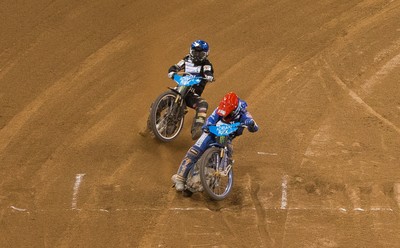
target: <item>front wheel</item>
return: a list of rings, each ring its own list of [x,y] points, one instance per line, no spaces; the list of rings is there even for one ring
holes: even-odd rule
[[[185,107],[181,101],[176,99],[181,96],[173,91],[167,91],[160,95],[155,101],[152,105],[150,112],[149,123],[150,129],[155,136],[160,140],[164,142],[169,142],[176,138],[180,132],[183,126],[184,120],[184,111]]]
[[[205,151],[198,163],[200,164],[200,176],[202,184],[204,189],[211,199],[216,200],[222,200],[226,198],[230,194],[233,184],[233,170],[231,167],[228,172],[221,169],[221,168],[217,169],[217,165],[221,165],[222,161],[220,154],[220,148],[215,147],[211,147]]]

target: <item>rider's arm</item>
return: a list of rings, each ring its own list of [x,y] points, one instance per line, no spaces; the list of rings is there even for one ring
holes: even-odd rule
[[[168,76],[169,78],[173,78],[173,75],[178,72],[184,69],[185,64],[185,60],[183,59],[181,60],[176,64],[175,64],[169,68],[168,72]]]
[[[214,73],[212,64],[207,60],[205,64],[203,66],[203,70],[204,76],[208,82],[210,82],[214,81],[214,77],[213,73]]]
[[[241,122],[245,124],[250,132],[257,132],[259,128],[255,121],[250,113],[246,110],[244,115],[242,116],[244,117],[242,121]]]
[[[245,101],[241,100],[240,99],[240,103],[242,107],[240,118],[240,122],[247,126],[247,127],[250,132],[255,132],[259,130],[258,126],[250,113],[250,112],[247,111],[247,104]],[[240,128],[236,131],[241,134],[243,132],[243,128]]]

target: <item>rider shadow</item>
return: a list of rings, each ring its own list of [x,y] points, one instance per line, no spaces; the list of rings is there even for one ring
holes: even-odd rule
[[[224,204],[220,201],[216,201],[209,198],[209,197],[202,193],[198,192],[194,193],[189,197],[181,195],[183,194],[178,193],[176,198],[180,201],[185,201],[189,202],[190,200],[190,206],[193,208],[201,208],[205,207],[211,211],[217,212],[223,209],[225,204]]]

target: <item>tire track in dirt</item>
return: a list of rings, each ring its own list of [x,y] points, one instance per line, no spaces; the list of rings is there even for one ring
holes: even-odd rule
[[[397,10],[400,6],[400,2],[396,1],[386,1],[385,0],[383,4],[373,0],[363,0],[351,10],[348,11],[337,17],[339,19],[347,19],[353,17],[355,11],[357,11],[364,14],[360,15],[354,15],[362,18],[353,22],[345,28],[346,33],[345,37],[338,37],[335,41],[329,46],[337,51],[348,45],[349,41],[356,40],[358,35],[365,33],[370,29],[374,27],[375,23],[379,23],[386,19],[385,18],[388,13],[389,12]],[[375,11],[371,14],[367,14],[370,8]],[[365,9],[366,13],[360,12]],[[337,22],[336,18],[333,22]]]
[[[59,80],[48,88],[30,103],[20,112],[11,119],[7,126],[0,130],[0,157],[7,161],[9,151],[14,148],[12,145],[8,150],[8,145],[11,143],[16,146],[19,141],[25,133],[27,128],[31,125],[30,122],[49,111],[48,106],[56,103],[67,94],[73,97],[74,91],[79,91],[81,88],[86,86],[89,80],[83,80],[90,78],[93,71],[96,71],[100,65],[116,52],[126,49],[129,38],[129,33],[123,33],[87,58],[80,67],[75,70],[69,71],[66,76]],[[45,161],[37,166],[33,165],[26,168],[25,176],[20,175],[19,180],[23,177],[26,179],[25,184],[29,186],[29,182],[31,179],[32,186],[31,190],[37,190],[35,197],[36,204],[43,203],[48,195],[48,192],[52,192],[54,185],[63,184],[65,180],[58,172],[64,163],[68,167],[77,167],[71,162],[66,161],[74,152],[74,145],[73,140],[85,133],[84,125],[79,128],[75,127],[72,133],[64,133],[62,141],[58,135],[58,141],[46,149],[43,158],[47,157]],[[11,183],[15,180],[14,176],[7,174],[1,184],[10,184],[6,187],[13,187]],[[49,127],[55,126],[57,128],[57,122],[54,118],[61,118],[55,114],[49,121]],[[29,161],[31,155],[22,147],[20,153],[26,155],[25,160]],[[38,128],[45,131],[47,125]],[[72,172],[72,169],[64,175],[67,175]],[[11,191],[6,194],[13,194]],[[47,143],[47,140],[42,141]]]
[[[328,73],[330,74],[335,81],[352,99],[363,107],[366,111],[380,120],[390,127],[399,134],[400,134],[400,128],[398,127],[390,121],[377,112],[365,102],[352,90],[345,84],[333,70],[326,60],[324,60],[325,64],[325,68]]]
[[[50,232],[39,224],[32,224],[33,227],[42,227],[42,230],[32,235],[25,235],[24,237],[33,241],[31,245],[44,244],[47,246],[58,245],[62,247],[83,245],[124,246],[142,244],[152,246],[161,244],[157,242],[157,234],[164,235],[168,235],[162,221],[169,221],[168,215],[172,216],[170,208],[167,204],[175,204],[174,190],[162,188],[167,182],[166,178],[169,173],[176,169],[177,165],[173,164],[173,161],[177,161],[184,153],[184,149],[190,145],[188,139],[174,144],[168,147],[150,142],[146,142],[142,145],[137,145],[142,142],[141,137],[130,135],[126,139],[120,140],[113,137],[112,133],[119,135],[128,133],[120,130],[123,124],[119,125],[116,123],[124,117],[123,108],[127,107],[132,102],[134,106],[125,110],[133,113],[124,124],[137,119],[132,115],[137,113],[141,114],[146,111],[134,109],[138,100],[125,100],[129,97],[123,94],[123,90],[128,88],[123,85],[122,89],[116,90],[111,89],[111,96],[96,102],[91,101],[83,102],[93,105],[92,112],[89,108],[89,121],[85,120],[79,120],[77,129],[68,129],[73,134],[63,134],[64,140],[61,141],[62,145],[58,147],[50,154],[56,160],[52,162],[48,161],[34,178],[37,179],[43,175],[44,187],[38,187],[39,191],[37,195],[43,203],[44,197],[49,194],[53,194],[51,185],[60,184],[59,178],[53,180],[51,178],[68,171],[73,175],[75,170],[89,170],[93,173],[85,175],[85,182],[90,189],[85,191],[79,192],[82,197],[78,203],[78,207],[82,207],[86,210],[79,212],[74,212],[72,216],[64,211],[54,214],[54,218],[49,218],[49,215],[39,216],[33,214],[25,218],[19,217],[20,222],[30,218],[38,217],[44,225],[53,220],[61,225],[67,223],[67,229],[59,228],[66,231],[60,233]],[[146,72],[153,73],[151,70],[159,69],[161,63],[153,62],[157,58],[161,60],[168,56],[164,49],[171,49],[167,52],[169,53],[180,44],[186,43],[188,38],[197,35],[192,28],[194,25],[206,37],[212,37],[216,32],[219,36],[214,44],[219,44],[219,51],[231,50],[239,49],[239,63],[234,63],[238,60],[234,56],[226,58],[224,52],[214,53],[216,57],[226,59],[224,66],[232,64],[234,69],[229,69],[222,71],[221,78],[224,81],[236,76],[234,71],[249,70],[255,72],[253,79],[258,83],[257,79],[263,78],[261,74],[267,74],[264,80],[253,89],[249,90],[246,89],[242,91],[245,97],[256,103],[252,107],[263,107],[262,103],[270,100],[266,98],[272,94],[276,94],[276,99],[280,99],[275,104],[285,103],[285,105],[275,109],[278,122],[271,118],[270,123],[276,127],[277,134],[275,137],[280,138],[283,134],[289,136],[292,134],[290,128],[296,125],[290,117],[297,114],[294,109],[299,102],[294,101],[290,101],[289,97],[295,96],[299,101],[302,96],[309,96],[305,94],[295,95],[296,91],[300,91],[307,87],[314,89],[313,86],[314,81],[308,84],[300,81],[307,78],[301,76],[299,80],[293,84],[282,81],[292,79],[299,74],[293,67],[303,62],[299,60],[290,61],[294,58],[306,54],[309,59],[309,53],[302,50],[298,47],[293,48],[289,46],[296,43],[295,38],[296,35],[290,36],[291,32],[297,34],[302,32],[298,28],[302,28],[304,24],[310,27],[309,22],[304,23],[299,21],[312,14],[319,14],[314,12],[321,9],[318,7],[310,7],[312,1],[302,1],[291,5],[289,1],[279,2],[284,4],[271,3],[261,4],[253,0],[250,4],[260,4],[255,5],[243,12],[240,8],[241,2],[234,2],[233,13],[241,13],[243,17],[248,14],[250,17],[245,21],[241,22],[237,22],[241,16],[229,17],[226,15],[217,15],[219,10],[229,10],[225,12],[232,13],[229,8],[226,9],[222,3],[207,2],[203,3],[187,4],[177,7],[179,3],[174,1],[169,6],[166,11],[170,14],[164,16],[161,21],[158,19],[150,24],[146,23],[151,18],[157,18],[157,12],[148,10],[159,9],[162,4],[139,4],[141,7],[146,6],[147,13],[142,12],[149,15],[148,19],[139,23],[138,25],[143,25],[147,32],[153,32],[153,35],[138,37],[145,33],[138,32],[135,36],[132,32],[126,42],[131,42],[132,46],[125,44],[125,48],[117,49],[111,48],[110,53],[122,51],[132,52],[136,55],[140,55],[134,58],[140,60],[137,64],[132,61],[128,61],[127,66],[135,67],[144,61],[144,65],[149,68]],[[36,127],[29,122],[36,117],[36,114],[29,111],[25,108],[15,118],[6,132],[0,132],[0,141],[2,137],[8,139],[7,144],[0,143],[0,156],[10,151],[17,154],[16,150],[11,150],[11,144],[21,138],[24,128],[26,132]],[[264,50],[256,50],[259,54],[246,53],[246,48],[258,48],[270,45],[271,50],[282,48],[279,52],[269,55],[273,57],[277,55],[278,66],[270,71],[272,65],[260,66],[259,71],[251,68],[253,59],[260,64],[269,54]],[[36,110],[44,116],[52,116],[43,114],[43,107],[47,103],[51,103],[54,98],[58,97],[62,98],[61,94],[58,94],[57,86],[53,85],[53,92],[48,92],[44,95],[41,95],[28,105],[31,109]],[[292,212],[290,216],[288,212],[285,221],[284,236],[289,238],[283,241],[282,247],[286,245],[290,246],[296,244],[292,240],[304,240],[301,236],[292,236],[291,240],[289,235],[295,235],[293,230],[297,226],[294,224],[298,219],[291,217],[296,216],[296,212]],[[257,188],[257,193],[252,193],[257,210],[257,223],[261,226],[268,221],[265,210],[259,207],[263,199],[258,199],[259,195],[260,186],[265,184],[256,184],[253,189]],[[91,72],[95,74],[95,69],[88,68],[87,72],[75,79],[73,71],[63,78],[65,84],[69,80],[74,81],[75,84],[86,83],[87,78],[93,79]],[[160,84],[147,85],[141,84],[137,91],[144,91],[143,95],[132,95],[132,98],[144,100],[150,94],[151,90],[155,90]],[[343,17],[348,17],[356,12],[361,13],[364,8],[357,8],[349,12],[344,16],[334,17],[330,31],[335,32],[335,21],[339,24],[348,25],[350,21],[343,20]],[[215,239],[220,238],[231,241],[231,240],[238,241],[237,237],[230,239],[234,225],[230,226],[231,222],[226,215],[221,216],[225,221],[221,228],[228,228],[227,235],[216,236]],[[98,154],[99,160],[96,165],[108,164],[108,158],[115,161],[109,165],[106,171],[100,172],[105,167],[100,167],[92,166],[90,159],[96,157],[92,152],[97,152],[101,153],[106,151],[106,154]],[[275,165],[276,161],[268,160],[266,164],[274,166],[273,169],[279,169],[290,164],[290,159],[281,158],[280,164]],[[244,43],[232,44],[228,42],[233,38],[238,37],[242,35],[240,41],[249,41],[248,37],[258,38],[259,35],[260,40],[255,39],[252,43]],[[338,246],[343,244],[339,243],[317,243],[312,240],[305,244],[311,247],[319,245],[324,246]],[[275,34],[270,30],[277,31],[283,27],[284,33],[279,35],[269,43],[263,39],[268,39],[270,34]],[[129,193],[133,188],[138,194],[137,198],[144,198],[144,200],[135,202],[123,201],[127,198],[134,196],[134,193]],[[317,127],[316,132],[326,132],[323,128],[319,129],[317,124],[310,127],[302,127],[300,131],[314,133],[311,129]],[[173,45],[165,47],[160,45],[165,44],[166,37],[170,39],[170,36],[179,41]],[[269,14],[263,15],[262,11],[268,11],[272,18],[276,18],[278,21],[265,23],[265,18]],[[326,2],[323,9],[334,10],[337,6],[331,2]],[[301,38],[305,45],[307,38],[314,38],[319,36],[319,30],[316,31],[315,35],[306,35]],[[265,240],[264,244],[268,242],[266,227],[261,227],[261,235]],[[232,24],[229,30],[218,32],[215,27],[222,27],[226,24]],[[102,66],[109,68],[112,62],[101,62],[97,65],[99,70],[104,69]],[[218,223],[222,219],[216,218],[210,218],[210,220],[205,220],[205,224],[213,224]],[[98,94],[97,96],[103,97],[104,92],[93,94],[83,92],[83,97],[92,96]],[[373,5],[376,1],[350,1],[351,5],[358,2]],[[298,27],[287,26],[288,22],[284,21],[289,19],[293,22],[298,22]],[[245,222],[249,224],[247,231],[256,233],[253,223]],[[72,12],[70,18],[80,18],[79,9],[78,12]],[[290,153],[299,148],[294,144],[289,144]],[[115,152],[125,159],[122,161],[111,156]],[[101,139],[104,139],[103,145],[102,149],[97,149],[96,143],[100,143]],[[283,26],[270,27],[262,28],[266,25],[280,24],[281,22]],[[327,94],[331,103],[336,99],[334,95]],[[206,21],[201,18],[196,17],[205,15],[209,17],[214,16]],[[106,212],[101,212],[103,207],[110,206],[110,211]],[[19,218],[14,216],[15,219],[9,218],[3,223],[9,223]],[[136,221],[141,222],[141,226],[132,226],[131,223]],[[141,41],[136,48],[133,40],[137,38]],[[227,18],[224,20],[225,24],[214,22],[223,18],[223,16]],[[104,10],[104,14],[119,15],[114,9],[112,14]],[[143,214],[135,209],[143,210],[145,218],[136,218]],[[314,69],[314,66],[310,69],[301,72],[305,75]],[[209,29],[208,23],[216,24],[214,29]],[[154,71],[152,79],[158,77],[160,73]],[[252,145],[265,145],[264,141],[257,143],[249,143]],[[129,206],[135,206],[136,203],[144,205],[142,207],[134,208]],[[126,103],[118,105],[118,97]],[[56,166],[65,167],[64,170],[57,171]],[[200,203],[194,200],[190,202],[190,206]],[[218,90],[226,89],[226,85],[220,85]],[[145,81],[144,76],[141,78],[135,78],[135,82],[141,80]],[[333,234],[327,231],[326,235],[332,235],[339,236],[342,234]],[[62,202],[57,199],[45,199],[49,201]],[[316,208],[315,213],[320,214],[322,209]],[[80,114],[84,115],[87,109],[80,110]],[[343,10],[343,1],[337,3]],[[299,8],[298,16],[291,15],[297,12],[296,8]],[[285,55],[284,50],[290,50],[289,55]],[[64,90],[61,81],[59,86],[60,90]],[[242,57],[241,54],[250,54],[249,57]],[[282,112],[279,111],[285,111],[285,115],[279,119]],[[129,207],[123,208],[120,204],[124,203]],[[152,207],[154,204],[160,204],[162,207]],[[187,220],[187,216],[181,216],[181,220]],[[74,161],[78,164],[74,166],[69,165]],[[255,35],[247,37],[253,30]],[[309,66],[309,64],[303,64],[303,69]],[[314,221],[319,222],[320,218],[315,217]],[[254,108],[258,111],[265,110],[262,108]],[[206,7],[207,11],[197,11]],[[189,18],[183,23],[181,18]],[[264,121],[264,116],[260,115],[260,120]],[[253,153],[243,153],[251,157]],[[251,237],[258,239],[257,233]],[[249,73],[244,76],[240,79],[245,78],[252,73]],[[80,87],[75,87],[74,92],[78,91]],[[288,121],[287,125],[281,125],[286,120]],[[237,212],[236,215],[243,215],[243,212]],[[342,215],[343,219],[348,218],[348,215]],[[128,70],[116,72],[122,74]],[[50,93],[56,93],[52,99]],[[246,218],[249,216],[239,216],[238,218]],[[238,227],[238,233],[244,230]],[[318,228],[325,225],[318,223]],[[130,11],[134,12],[136,9],[132,7]],[[337,82],[338,88],[342,89],[340,84]],[[135,170],[142,167],[139,173]],[[32,237],[37,233],[39,238]],[[142,29],[131,27],[137,31]],[[3,242],[6,242],[14,238],[9,238]],[[93,6],[84,5],[89,9]],[[64,101],[62,102],[69,102],[68,97]],[[328,14],[334,14],[337,12],[328,12]],[[52,243],[52,238],[58,241]],[[116,3],[123,4],[124,0]],[[376,19],[385,18],[383,15]],[[111,26],[111,29],[118,28],[115,26]],[[258,27],[262,31],[258,34]],[[150,58],[143,58],[150,54]],[[362,234],[362,230],[355,235]],[[87,13],[81,10],[82,15]],[[237,88],[238,84],[231,85]],[[219,90],[215,95],[222,93]],[[16,62],[15,66],[18,66],[19,61]],[[141,179],[147,177],[148,181]],[[184,133],[185,138],[189,133]],[[165,201],[167,206],[162,206]],[[147,215],[144,211],[148,208]],[[220,245],[221,241],[214,244]],[[274,4],[273,8],[267,8]],[[337,91],[342,95],[343,91]],[[315,109],[309,108],[309,112]],[[121,215],[117,212],[125,212]],[[48,228],[54,228],[53,224]],[[135,53],[136,49],[141,52]],[[241,224],[239,219],[236,223]],[[194,236],[187,235],[185,238]],[[46,100],[45,95],[50,98]],[[145,194],[151,192],[150,196]],[[162,197],[156,198],[164,193]],[[257,13],[251,16],[250,13]],[[284,36],[289,36],[287,40]],[[119,83],[116,87],[121,87]],[[90,90],[94,88],[86,87]],[[278,93],[288,93],[280,95]],[[118,146],[122,142],[125,144]],[[85,148],[85,152],[80,151]],[[91,190],[95,191],[89,193],[87,193]],[[308,210],[300,212],[310,212]],[[1,215],[5,215],[3,210]],[[273,239],[275,233],[272,232]],[[348,235],[344,239],[346,242]],[[212,217],[219,216],[214,214]],[[248,87],[239,85],[239,87]],[[281,155],[281,149],[278,154]],[[110,226],[105,229],[104,226]],[[140,241],[134,241],[135,238]],[[101,241],[107,241],[102,244]],[[229,3],[229,7],[233,5]],[[246,33],[242,33],[242,29]],[[311,48],[310,44],[307,48]],[[110,90],[106,86],[106,90]],[[333,111],[329,113],[335,114]],[[52,212],[51,208],[48,212]],[[250,217],[254,217],[252,213]],[[64,1],[57,1],[60,3]],[[368,14],[361,14],[365,16]],[[339,72],[337,76],[340,77]],[[281,141],[276,140],[277,143]],[[154,193],[161,192],[161,194]],[[356,228],[359,226],[352,226]]]
[[[72,88],[76,86],[76,82],[78,81],[85,82],[79,85],[79,87],[83,87],[88,80],[83,80],[87,73],[92,71],[98,64],[109,56],[122,49],[129,43],[126,39],[126,34],[122,34],[106,45],[87,58],[80,67],[77,72],[74,70],[69,72],[66,76],[49,87],[31,102],[25,108],[12,118],[6,126],[0,130],[0,152],[0,156],[4,150],[14,137],[18,135],[19,130],[26,124],[33,115],[37,114],[38,110],[48,101],[52,99],[56,99],[61,97]]]
[[[141,238],[140,236],[139,247],[152,247],[156,246],[160,247],[161,243],[156,244],[158,240],[160,242],[160,234],[161,234],[165,233],[164,229],[170,228],[167,223],[169,222],[167,221],[170,216],[170,210],[169,210],[172,205],[173,200],[176,196],[176,192],[173,191],[175,190],[170,190],[167,195],[166,198],[165,202],[167,203],[166,208],[160,212],[156,218],[156,224],[148,230],[146,230],[144,235]],[[174,224],[170,226],[172,227]],[[176,222],[175,225],[177,225]]]
[[[259,184],[255,182],[251,182],[250,190],[251,192],[251,198],[255,207],[256,211],[256,213],[257,225],[262,247],[274,247],[274,243],[270,236],[270,234],[268,230],[268,224],[266,216],[266,212],[258,198],[258,193],[260,190],[260,186]]]
[[[374,87],[377,87],[384,79],[387,75],[393,71],[398,70],[400,69],[400,53],[399,53],[382,66],[373,76],[368,79],[367,79],[365,83],[361,85],[361,89],[365,92],[364,95],[368,95],[372,92]]]
[[[352,184],[344,184],[345,188],[344,192],[353,207],[352,206],[353,211],[376,211],[389,212],[393,211],[393,207],[387,202],[390,201],[389,196],[384,196],[384,191],[380,189],[375,183],[371,188]],[[351,96],[351,99],[362,105],[363,108],[370,114],[383,121],[397,131],[399,130],[395,125],[388,120],[385,121],[383,117],[369,106],[354,92],[343,82],[324,58],[321,55],[316,58],[315,64],[321,65],[322,69],[317,72],[318,77],[320,77],[321,84],[326,93],[326,95],[333,107],[333,109],[338,109],[337,104],[341,103],[340,97],[343,93],[338,95],[328,89],[327,84],[324,82],[327,80],[336,82],[339,89]],[[301,166],[310,161],[314,157],[322,157],[322,155],[318,153],[318,148],[323,149],[324,145],[334,143],[329,136],[332,128],[329,123],[334,122],[328,118],[327,118],[320,127],[312,139],[304,154],[306,158],[303,159]],[[388,72],[397,65],[397,62],[393,63],[393,60],[389,60],[389,62],[383,66],[385,72]],[[359,145],[356,141],[353,145],[353,148],[358,147]],[[336,142],[336,144],[342,145],[341,142]],[[347,211],[344,205],[343,211]],[[312,148],[317,146],[317,150]],[[373,192],[370,195],[369,191]],[[336,110],[331,113],[337,112]],[[325,75],[328,78],[324,78]]]

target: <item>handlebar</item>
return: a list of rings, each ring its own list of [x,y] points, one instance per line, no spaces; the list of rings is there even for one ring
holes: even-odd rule
[[[245,123],[235,122],[237,123],[227,124],[215,125],[211,125],[207,126],[204,130],[206,133],[209,132],[210,132],[218,136],[228,136],[236,132],[240,127],[245,128],[247,128],[247,126],[243,124]]]
[[[207,80],[207,78],[206,77],[202,77],[198,75],[194,75],[188,72],[183,72],[179,71],[181,72],[175,72],[175,74],[180,76],[183,77],[187,76],[194,77],[201,79]],[[215,80],[214,78],[211,82],[215,81]]]

